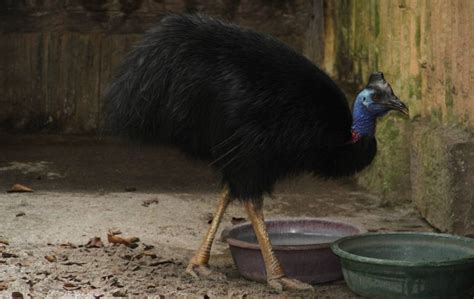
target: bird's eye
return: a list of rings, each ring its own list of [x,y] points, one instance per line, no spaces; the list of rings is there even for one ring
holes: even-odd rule
[[[381,98],[379,94],[374,94],[373,97],[373,99],[377,101],[381,99],[379,98]]]

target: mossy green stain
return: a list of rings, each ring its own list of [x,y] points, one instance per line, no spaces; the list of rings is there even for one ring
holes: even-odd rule
[[[380,22],[379,5],[379,1],[377,0],[372,0],[372,11],[374,18],[374,37],[376,38],[379,36],[380,32]]]
[[[410,99],[421,100],[422,94],[421,86],[422,84],[422,79],[421,74],[419,74],[411,78],[409,78],[408,91],[409,100]]]
[[[415,41],[416,47],[418,51],[419,52],[420,52],[421,40],[421,29],[420,20],[420,16],[418,13],[415,19],[416,26],[415,37]]]
[[[453,89],[451,80],[448,77],[445,82],[445,96],[444,94],[445,100],[446,108],[451,109],[453,108],[454,104],[453,94],[452,91]]]
[[[432,108],[431,111],[431,120],[435,123],[441,123],[442,121],[442,116],[443,116],[441,108],[437,107],[438,108]]]

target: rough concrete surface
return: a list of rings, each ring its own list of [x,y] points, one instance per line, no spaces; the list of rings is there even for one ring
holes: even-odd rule
[[[196,280],[185,275],[184,271],[188,260],[198,245],[208,225],[209,213],[213,212],[219,189],[218,180],[206,164],[189,160],[172,148],[136,146],[82,137],[30,136],[2,136],[3,143],[0,149],[0,187],[5,191],[17,182],[35,189],[33,193],[0,193],[0,238],[10,244],[0,244],[0,287],[6,288],[0,292],[0,296],[9,296],[14,292],[36,297],[68,295],[93,296],[120,296],[145,295],[158,297],[167,296],[183,298],[224,297],[233,298],[294,297],[349,298],[356,297],[342,281],[315,286],[315,293],[275,293],[264,284],[248,281],[240,277],[232,261],[227,245],[219,240],[215,241],[210,263],[214,273],[207,279]],[[310,176],[283,182],[277,186],[274,196],[265,200],[266,218],[293,217],[325,217],[353,222],[371,231],[388,230],[432,230],[406,202],[389,208],[380,206],[380,199],[355,186],[351,180],[333,181],[320,181]],[[122,235],[141,238],[134,249],[121,245],[115,246],[107,242],[107,232],[111,229],[121,231]],[[231,226],[231,217],[246,217],[239,203],[233,203],[225,215],[221,229]],[[104,246],[99,248],[84,246],[94,236],[100,237]]]
[[[414,127],[411,155],[411,173],[413,200],[423,216],[434,226],[442,231],[456,234],[474,236],[474,192],[472,188],[474,181],[472,174],[474,170],[474,142],[471,135],[459,128],[436,125],[428,125],[418,121]]]

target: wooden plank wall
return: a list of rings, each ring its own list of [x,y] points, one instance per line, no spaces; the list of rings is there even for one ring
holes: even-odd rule
[[[41,130],[65,133],[91,133],[96,131],[100,124],[101,95],[113,75],[114,69],[133,43],[138,40],[141,34],[160,19],[166,12],[200,12],[224,18],[258,30],[272,34],[293,46],[297,51],[302,51],[304,46],[304,36],[313,15],[313,0],[280,0],[276,1],[260,0],[74,0],[0,0],[0,127],[8,127],[18,130]]]

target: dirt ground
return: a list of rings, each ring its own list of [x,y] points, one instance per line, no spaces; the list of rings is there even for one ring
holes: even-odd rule
[[[184,274],[187,261],[199,244],[205,232],[219,192],[218,179],[206,164],[189,160],[172,148],[131,145],[88,137],[32,136],[16,136],[3,134],[0,149],[0,188],[6,191],[16,182],[35,189],[32,193],[0,193],[0,296],[9,297],[15,292],[38,298],[46,297],[73,296],[96,298],[103,297],[137,296],[189,298],[249,298],[280,297],[357,298],[342,281],[316,286],[314,293],[275,293],[265,285],[242,279],[234,266],[226,243],[216,239],[210,262],[213,272],[209,278],[202,280],[193,279]],[[303,177],[278,184],[273,198],[266,198],[265,208],[266,218],[299,217],[323,217],[347,221],[363,226],[370,231],[393,230],[432,230],[420,217],[412,206],[404,204],[394,207],[381,207],[379,198],[359,188],[350,180],[324,182],[311,177]],[[109,230],[121,230],[121,236],[139,238],[135,248],[108,243],[107,236]],[[231,217],[245,217],[242,207],[236,202],[229,207],[219,232],[231,226]],[[92,237],[100,237],[102,243],[88,244]]]

